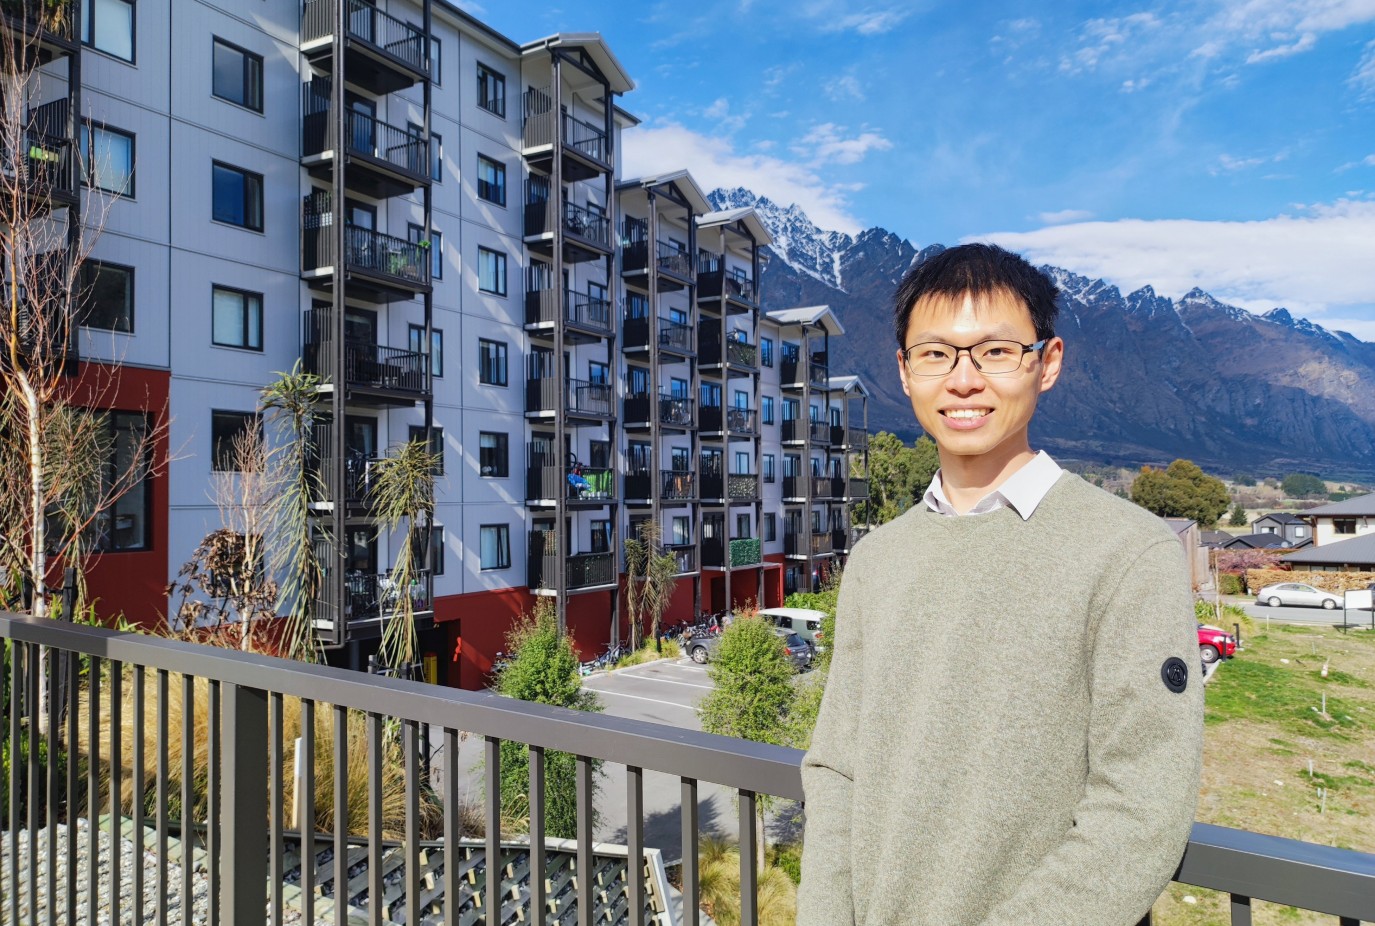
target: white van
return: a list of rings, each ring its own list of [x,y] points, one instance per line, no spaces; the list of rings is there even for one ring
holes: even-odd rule
[[[790,630],[797,633],[805,640],[812,643],[814,647],[823,647],[826,643],[821,634],[821,621],[827,616],[824,612],[812,609],[781,607],[762,609],[758,612],[759,616],[779,628]]]

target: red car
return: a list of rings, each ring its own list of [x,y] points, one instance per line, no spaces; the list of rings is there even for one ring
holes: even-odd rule
[[[1201,658],[1205,664],[1211,664],[1222,658],[1230,658],[1234,656],[1236,651],[1236,639],[1230,634],[1218,628],[1198,623],[1197,629]]]

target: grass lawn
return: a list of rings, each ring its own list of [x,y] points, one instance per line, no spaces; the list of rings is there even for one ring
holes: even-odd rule
[[[1275,625],[1244,640],[1247,648],[1222,666],[1207,687],[1204,770],[1197,811],[1198,821],[1375,853],[1375,631],[1343,633],[1328,626]],[[1173,884],[1155,906],[1155,922],[1160,926],[1221,926],[1229,923],[1226,895]],[[1332,924],[1335,918],[1257,902],[1253,907],[1255,924]]]

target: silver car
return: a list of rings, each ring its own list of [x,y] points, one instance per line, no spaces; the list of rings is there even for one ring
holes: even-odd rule
[[[1342,596],[1321,590],[1309,585],[1300,583],[1280,583],[1262,588],[1257,595],[1257,604],[1265,604],[1272,607],[1287,606],[1301,606],[1320,607],[1331,610],[1343,607],[1344,600]]]

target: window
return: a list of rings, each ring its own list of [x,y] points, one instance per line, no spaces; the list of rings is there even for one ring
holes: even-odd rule
[[[431,35],[429,39],[430,46],[431,68],[431,79],[436,87],[442,86],[442,43],[440,38]]]
[[[506,169],[504,164],[478,154],[477,189],[479,198],[501,206],[506,206]]]
[[[776,480],[776,459],[774,454],[764,454],[762,458],[762,474],[763,482],[768,483],[774,483]]]
[[[134,320],[134,268],[92,260],[88,260],[81,267],[82,326],[124,332],[132,332]]]
[[[735,451],[735,463],[734,474],[741,475],[749,474],[750,470],[750,454],[745,451]]]
[[[776,515],[772,513],[766,513],[764,516],[764,541],[769,542],[775,542],[777,538],[777,534]]]
[[[432,329],[429,353],[430,361],[430,372],[433,377],[443,377],[443,331],[438,329]],[[412,353],[426,353],[424,346],[424,327],[419,325],[408,325],[409,349]]]
[[[444,474],[444,435],[443,428],[433,427],[431,431],[431,440],[429,446],[429,451],[437,456],[437,462],[434,473],[436,476]],[[425,436],[425,427],[412,425],[409,429],[408,436],[409,441],[423,443]]]
[[[590,545],[590,552],[594,554],[610,552],[612,532],[610,520],[595,520],[591,522]]]
[[[681,546],[689,545],[693,543],[690,531],[690,519],[686,516],[675,516],[672,520],[672,545]]]
[[[484,477],[505,478],[509,476],[509,441],[507,433],[481,431],[479,435],[479,453],[480,475]]]
[[[775,402],[773,396],[762,396],[762,423],[770,425],[775,423]]]
[[[608,364],[595,361],[589,361],[588,368],[588,379],[589,383],[599,385],[610,385],[609,374],[610,368]]]
[[[260,427],[259,417],[254,412],[245,412],[212,410],[211,434],[212,438],[212,470],[227,472],[237,471],[238,464],[235,443],[252,428]]]
[[[431,257],[431,271],[432,279],[437,280],[442,279],[443,267],[443,239],[442,232],[431,229],[429,240],[425,238],[423,226],[408,222],[408,239],[410,243],[420,245],[430,251]]]
[[[430,139],[430,151],[432,176],[433,182],[440,183],[443,179],[443,140],[440,134],[431,132]]]
[[[212,343],[216,345],[262,351],[263,346],[262,339],[262,295],[219,286],[212,286]]]
[[[263,57],[215,37],[213,41],[212,58],[212,94],[219,98],[259,112],[263,111]]]
[[[129,486],[110,506],[96,515],[92,523],[73,524],[67,514],[70,508],[59,499],[47,509],[48,552],[55,553],[72,541],[74,530],[81,529],[85,534],[83,541],[91,552],[150,550],[151,497],[150,480],[151,447],[146,417],[140,412],[91,412],[102,457],[91,481],[90,491],[106,498],[114,486]]]
[[[496,524],[494,525],[481,525],[480,530],[480,568],[484,570],[511,568],[509,524]]]
[[[135,151],[134,135],[104,125],[87,122],[80,136],[82,162],[85,167],[85,183],[92,188],[131,198],[135,195],[134,177]]]
[[[505,118],[506,112],[505,79],[503,75],[483,64],[477,63],[477,104],[483,109],[501,118]]]
[[[445,557],[445,543],[443,525],[431,525],[430,536],[430,568],[433,576],[440,576],[444,575]]]
[[[774,366],[774,341],[770,338],[762,338],[760,342],[760,356],[762,365],[770,368]]]
[[[508,386],[508,347],[506,343],[479,338],[479,383],[502,386]]]
[[[1356,530],[1356,522],[1354,518],[1337,518],[1333,520],[1334,530],[1336,534],[1355,534]]]
[[[1298,525],[1295,529],[1295,536],[1301,538],[1306,536],[1306,528]]]
[[[480,291],[503,296],[507,295],[507,257],[505,253],[478,247],[478,272],[479,278],[478,287]]]
[[[214,220],[256,231],[263,231],[263,179],[262,175],[218,162],[212,162],[212,216]]]
[[[690,471],[690,452],[689,448],[681,447],[673,447],[670,451],[671,469],[676,472],[686,472]]]
[[[746,539],[752,537],[752,528],[750,515],[746,513],[739,513],[736,517],[736,522],[735,539]]]
[[[83,43],[112,56],[128,61],[134,61],[134,0],[83,0],[81,19]]]

